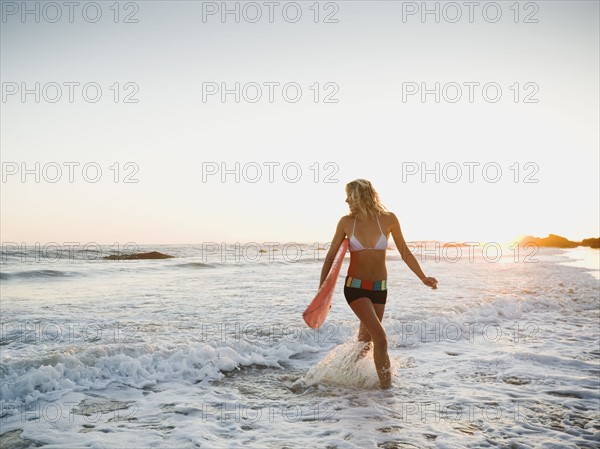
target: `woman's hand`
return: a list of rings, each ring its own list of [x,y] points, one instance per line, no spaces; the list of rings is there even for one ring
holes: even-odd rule
[[[431,277],[427,277],[422,280],[422,281],[425,285],[429,286],[433,289],[437,289],[437,282],[438,282],[435,278]]]

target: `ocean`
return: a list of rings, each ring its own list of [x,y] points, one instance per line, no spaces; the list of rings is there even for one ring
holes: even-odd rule
[[[371,352],[361,359],[356,339],[358,320],[343,299],[342,282],[349,262],[345,261],[326,323],[318,331],[307,328],[301,314],[316,292],[325,251],[318,244],[283,244],[277,245],[140,245],[136,251],[158,251],[176,256],[172,259],[119,261],[101,259],[115,251],[115,247],[90,245],[89,250],[14,248],[3,250],[1,267],[0,404],[0,446],[4,448],[442,448],[600,448],[600,300],[598,250],[541,248],[537,252],[477,247],[414,251],[425,273],[438,279],[437,291],[423,285],[393,250],[387,253],[389,295],[384,320],[394,375],[392,389],[379,390]]]

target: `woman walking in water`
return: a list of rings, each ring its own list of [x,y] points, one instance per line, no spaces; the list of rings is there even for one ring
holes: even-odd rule
[[[383,317],[387,296],[387,273],[385,259],[388,237],[390,232],[403,260],[424,284],[435,289],[438,281],[432,277],[426,277],[413,254],[409,250],[402,235],[399,222],[396,216],[381,204],[377,193],[368,180],[358,179],[346,184],[346,199],[351,213],[342,217],[339,221],[322,269],[320,283],[322,285],[331,267],[334,256],[346,236],[349,238],[350,262],[344,288],[344,295],[349,305],[360,320],[358,339],[368,344],[372,341],[374,361],[381,388],[389,388],[391,384],[390,364],[387,348],[387,337],[381,322]]]

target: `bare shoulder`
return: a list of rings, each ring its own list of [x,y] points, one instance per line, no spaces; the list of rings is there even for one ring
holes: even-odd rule
[[[348,229],[349,224],[355,219],[351,216],[349,215],[345,215],[341,217],[338,222],[338,228],[344,229],[344,230]]]
[[[389,211],[387,211],[387,213],[382,215],[382,217],[386,227],[389,229],[394,227],[398,225],[399,221],[397,217],[393,212]]]
[[[344,225],[353,220],[355,218],[351,217],[349,214],[341,217],[338,223],[340,224],[344,224]]]

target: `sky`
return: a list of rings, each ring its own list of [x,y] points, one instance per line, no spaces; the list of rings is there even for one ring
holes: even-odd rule
[[[599,3],[595,1],[481,2],[471,7],[469,2],[340,1],[334,2],[225,2],[175,1],[99,2],[1,2],[0,41],[0,158],[2,165],[0,232],[2,243],[75,242],[161,244],[217,242],[321,242],[330,240],[340,217],[347,213],[344,185],[357,177],[371,180],[386,207],[398,216],[406,240],[479,241],[502,242],[523,235],[559,234],[573,240],[599,236]]]

